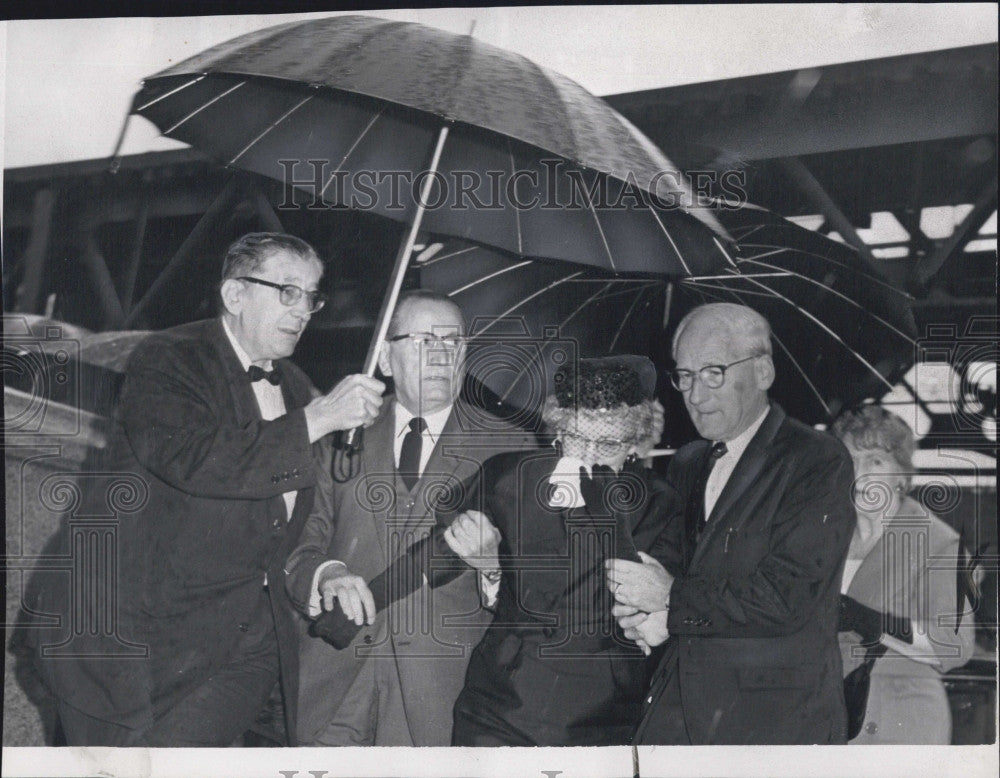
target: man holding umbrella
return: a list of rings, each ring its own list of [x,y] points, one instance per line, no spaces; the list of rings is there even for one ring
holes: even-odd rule
[[[110,610],[83,614],[84,623],[97,624],[120,617],[116,633],[40,639],[41,673],[58,700],[61,723],[69,745],[229,746],[251,725],[279,679],[279,642],[283,679],[296,676],[293,614],[282,589],[282,563],[308,515],[325,435],[371,423],[381,404],[382,382],[360,375],[346,377],[329,394],[318,396],[303,373],[288,360],[310,319],[326,298],[317,288],[324,268],[313,248],[293,235],[254,232],[239,239],[226,252],[220,290],[222,316],[153,334],[136,349],[128,364],[104,461],[82,477],[119,473],[137,479],[133,503],[117,521],[118,559],[103,560],[98,582],[112,581]],[[43,583],[35,606],[39,612],[62,614],[89,601],[84,595]],[[96,490],[79,516],[103,515],[117,499],[107,490]],[[69,641],[74,652],[59,651]]]
[[[646,712],[633,740],[634,744],[802,744],[846,742],[846,719],[837,636],[839,584],[853,525],[852,487],[853,467],[848,451],[838,441],[787,417],[766,395],[774,379],[769,325],[760,314],[740,304],[716,303],[697,307],[680,322],[672,344],[676,367],[671,377],[703,439],[680,448],[669,467],[668,478],[682,499],[670,544],[673,560],[664,567],[648,556],[641,563],[610,559],[607,579],[617,601],[616,614],[628,637],[650,647],[670,639],[646,700]]]

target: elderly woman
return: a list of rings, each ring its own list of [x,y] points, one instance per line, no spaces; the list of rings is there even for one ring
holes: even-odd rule
[[[914,440],[909,427],[898,417],[877,406],[867,406],[838,418],[832,432],[844,442],[854,459],[857,524],[849,549],[842,586],[840,635],[845,675],[851,677],[844,690],[854,690],[847,700],[858,732],[851,744],[949,744],[951,731],[950,711],[940,674],[969,660],[974,641],[973,618],[967,612],[956,630],[956,564],[959,540],[956,532],[909,496]],[[868,671],[871,675],[866,708],[862,684],[856,682]]]
[[[635,463],[636,454],[646,451],[662,430],[662,407],[651,399],[656,377],[652,363],[640,356],[580,360],[575,372],[567,367],[555,374],[555,393],[547,399],[543,416],[555,438],[555,450],[501,455],[486,461],[482,477],[462,507],[483,510],[500,531],[500,580],[495,620],[471,657],[464,688],[455,704],[454,746],[624,745],[641,714],[641,703],[648,679],[644,653],[622,636],[611,614],[613,600],[605,582],[604,561],[618,556],[639,560],[638,552],[651,550],[667,525],[671,500],[665,486],[653,474]]]

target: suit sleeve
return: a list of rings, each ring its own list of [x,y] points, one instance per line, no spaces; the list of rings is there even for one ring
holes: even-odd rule
[[[221,418],[207,377],[173,346],[161,346],[139,354],[130,366],[124,383],[118,412],[125,434],[138,461],[153,474],[178,490],[194,496],[225,499],[266,499],[290,490],[312,486],[315,482],[312,454],[303,409],[296,409],[272,421],[255,420],[241,427]]]
[[[321,464],[318,468],[313,508],[303,527],[298,544],[286,560],[284,568],[286,590],[294,606],[308,616],[315,575],[319,567],[330,560],[329,549],[336,530],[335,514],[334,485],[330,467],[332,455],[330,446],[324,446]]]
[[[823,456],[803,456],[786,479],[785,492],[772,519],[761,529],[769,536],[754,540],[768,544],[764,554],[752,569],[739,572],[740,567],[734,559],[733,570],[727,574],[717,569],[676,578],[670,593],[668,628],[671,634],[711,637],[774,637],[796,633],[815,615],[817,606],[838,580],[855,521],[851,495],[853,468],[847,453],[827,447]]]
[[[684,504],[675,488],[668,483],[657,478],[651,481],[652,498],[646,516],[635,534],[636,547],[654,558],[675,578],[683,574],[684,512]]]

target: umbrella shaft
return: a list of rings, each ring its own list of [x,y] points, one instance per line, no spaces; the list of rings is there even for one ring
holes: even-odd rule
[[[425,210],[425,204],[438,167],[449,128],[446,124],[440,130],[432,159],[429,168],[429,173],[424,179],[415,215],[398,252],[387,292],[379,316],[375,332],[369,346],[363,372],[370,377],[374,374],[380,348],[388,332],[389,324],[396,306],[402,284]]]
[[[440,129],[435,148],[429,168],[429,173],[424,179],[415,215],[398,252],[385,298],[378,319],[377,325],[368,349],[363,371],[366,376],[373,376],[377,365],[380,348],[388,332],[389,325],[397,302],[412,250],[421,225],[430,188],[437,170],[449,129],[447,124]],[[356,430],[352,430],[348,434],[347,441],[348,447],[354,444]]]

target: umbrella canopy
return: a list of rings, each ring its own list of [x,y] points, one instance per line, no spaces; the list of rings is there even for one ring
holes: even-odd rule
[[[223,162],[294,185],[308,204],[363,208],[410,224],[420,213],[421,185],[428,183],[424,229],[493,246],[520,255],[573,261],[620,273],[707,274],[725,263],[714,237],[726,235],[710,210],[697,204],[679,172],[645,136],[604,102],[570,80],[520,56],[479,41],[421,25],[359,16],[345,16],[280,25],[246,35],[205,51],[147,79],[133,102],[133,112],[152,120],[164,134],[200,148]],[[449,132],[446,143],[436,143],[444,126]]]
[[[844,408],[885,394],[913,363],[916,329],[906,294],[894,289],[854,250],[758,208],[748,207],[719,215],[738,240],[726,272],[680,279],[613,277],[585,267],[510,257],[476,246],[448,244],[420,266],[420,285],[449,294],[465,311],[474,337],[469,359],[470,377],[485,386],[489,401],[513,414],[532,414],[550,387],[553,373],[566,358],[628,352],[649,354],[663,370],[671,364],[670,340],[680,318],[697,304],[716,301],[741,302],[761,312],[772,325],[777,378],[771,394],[795,417],[812,424],[828,422]],[[694,436],[679,396],[662,377],[659,392],[668,410],[667,440],[674,445]]]

